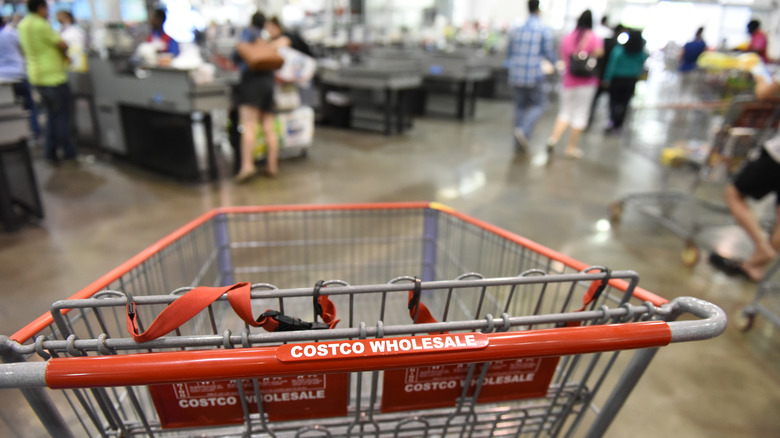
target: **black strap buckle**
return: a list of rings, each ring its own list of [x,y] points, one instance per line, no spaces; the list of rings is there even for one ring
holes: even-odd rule
[[[408,310],[412,310],[419,304],[421,296],[421,279],[415,277],[414,280],[413,294],[412,298],[408,304]]]
[[[277,328],[273,331],[282,332],[312,330],[320,330],[329,329],[328,325],[322,322],[307,322],[300,319],[282,314],[279,311],[271,310],[265,312],[257,318],[257,322],[261,323],[264,318],[273,318],[277,323]]]

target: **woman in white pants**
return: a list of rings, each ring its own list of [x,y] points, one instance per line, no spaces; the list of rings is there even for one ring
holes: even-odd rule
[[[547,142],[547,152],[551,155],[566,130],[571,126],[571,130],[565,151],[566,156],[572,158],[580,158],[584,152],[577,146],[582,133],[587,126],[590,112],[590,106],[599,84],[599,78],[597,73],[589,76],[576,76],[571,72],[570,59],[573,54],[585,54],[589,57],[597,58],[603,56],[603,41],[592,30],[593,21],[591,11],[587,10],[582,13],[577,22],[577,27],[561,40],[560,49],[561,58],[565,63],[566,67],[562,80],[562,89],[560,99],[560,107],[552,133]]]

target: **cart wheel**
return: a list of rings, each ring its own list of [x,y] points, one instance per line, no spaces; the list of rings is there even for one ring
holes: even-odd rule
[[[747,312],[747,309],[743,309],[735,320],[735,324],[737,329],[741,332],[746,332],[752,329],[755,319],[755,314]]]
[[[680,255],[684,266],[690,268],[694,266],[698,263],[700,256],[700,251],[696,244],[689,241],[682,250]]]
[[[609,219],[610,222],[613,226],[619,224],[620,222],[624,207],[622,201],[615,201],[609,205],[608,209]]]

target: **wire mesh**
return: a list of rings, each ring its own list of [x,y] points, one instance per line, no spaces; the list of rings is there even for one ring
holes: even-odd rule
[[[556,327],[575,320],[583,324],[621,323],[650,318],[660,310],[633,297],[634,274],[620,273],[629,283],[627,292],[609,286],[590,309],[611,305],[611,310],[574,313],[583,305],[585,292],[594,280],[607,278],[608,273],[599,267],[586,274],[532,248],[457,216],[432,208],[393,209],[273,211],[216,215],[111,282],[105,290],[88,299],[56,302],[52,308],[55,321],[26,344],[31,360],[65,356],[128,354],[155,351],[249,347],[327,338],[336,332],[269,334],[251,330],[235,315],[225,300],[219,300],[166,337],[140,347],[129,340],[125,325],[127,295],[134,296],[141,331],[172,301],[193,286],[217,286],[242,281],[253,282],[255,295],[264,297],[253,301],[255,315],[269,308],[303,319],[313,319],[312,286],[319,280],[326,280],[324,289],[338,309],[339,329],[354,329],[345,338],[388,336],[416,332],[407,304],[415,276],[424,280],[421,300],[440,323],[451,323],[447,331],[533,330]],[[211,436],[502,436],[572,435],[598,414],[592,407],[604,400],[628,361],[619,352],[566,356],[555,362],[555,373],[545,394],[524,400],[482,403],[478,393],[494,383],[487,373],[491,364],[468,364],[461,394],[445,409],[393,412],[383,411],[384,371],[352,373],[348,378],[348,407],[346,416],[305,421],[270,421],[261,404],[247,402],[266,395],[267,382],[257,378],[235,384],[243,414],[240,426],[200,427]],[[75,434],[87,436],[132,435],[192,436],[193,429],[164,428],[148,386],[49,391]]]

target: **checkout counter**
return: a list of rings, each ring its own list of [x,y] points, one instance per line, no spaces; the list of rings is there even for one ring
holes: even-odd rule
[[[42,220],[43,216],[43,209],[27,141],[29,134],[29,113],[21,108],[15,101],[12,84],[7,82],[0,82],[0,221],[5,231],[10,232],[18,230],[26,218],[34,217]]]
[[[345,121],[335,124],[347,127],[365,128],[370,129],[380,125],[382,132],[386,135],[403,132],[412,127],[411,101],[407,95],[414,90],[419,89],[423,81],[422,73],[419,63],[414,61],[394,61],[366,58],[360,64],[346,65],[322,63],[317,70],[321,93],[321,100],[328,109],[327,113],[332,116],[340,111],[345,112],[339,118]],[[339,92],[346,96],[346,102],[338,103],[328,95],[333,92]]]
[[[371,50],[371,56],[391,62],[406,62],[413,61],[419,63],[423,77],[422,94],[415,105],[418,114],[443,114],[452,115],[459,120],[474,116],[478,94],[478,84],[492,78],[495,63],[480,50],[473,49],[450,52],[428,52],[418,49],[387,47],[376,47]]]
[[[488,59],[482,52],[468,51],[450,53],[442,52],[437,52],[423,58],[423,66],[425,74],[424,88],[428,94],[442,94],[455,95],[455,117],[459,120],[463,120],[467,117],[471,118],[475,116],[478,83],[488,80],[492,75],[492,66],[488,63]],[[425,110],[430,113],[430,108]]]
[[[134,164],[184,180],[217,179],[216,153],[213,139],[212,112],[220,110],[227,112],[230,106],[232,78],[222,78],[206,84],[198,84],[191,78],[191,71],[160,67],[145,68],[138,73],[130,67],[127,57],[115,57],[110,60],[92,56],[89,60],[89,80],[95,107],[98,143],[101,148],[127,158]]]

